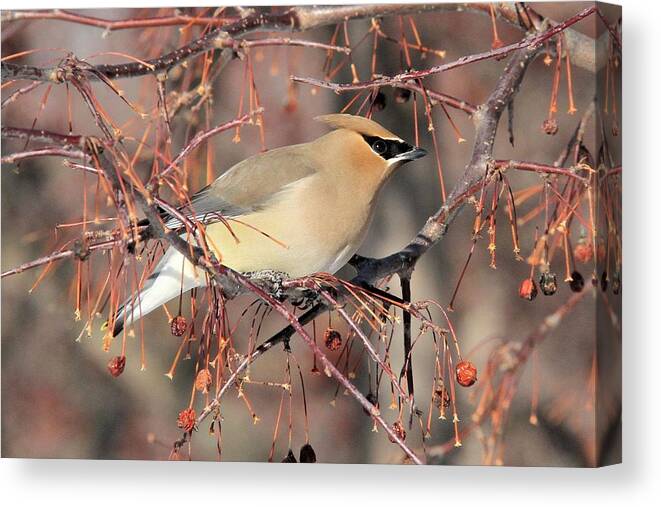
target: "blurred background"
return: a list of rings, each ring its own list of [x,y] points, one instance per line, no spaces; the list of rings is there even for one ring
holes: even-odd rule
[[[176,426],[178,412],[189,405],[193,361],[182,361],[172,381],[166,377],[179,344],[161,311],[145,318],[147,368],[140,372],[138,339],[129,340],[127,370],[118,378],[110,377],[105,366],[120,344],[105,354],[98,335],[75,342],[83,323],[74,321],[72,283],[76,265],[65,260],[54,267],[32,293],[41,269],[2,279],[2,456],[9,457],[141,459],[167,459],[172,442],[181,435]],[[504,465],[586,466],[592,462],[598,423],[589,384],[598,330],[595,321],[600,300],[589,294],[539,347],[536,366],[540,381],[538,425],[530,424],[532,367],[525,367],[505,428]],[[499,215],[496,270],[490,268],[486,237],[478,243],[451,315],[463,352],[482,371],[490,347],[475,347],[489,340],[522,341],[572,294],[563,282],[554,296],[525,301],[517,296],[519,282],[530,274],[528,264],[514,260],[506,216]],[[81,220],[83,176],[62,165],[62,159],[48,158],[2,167],[2,271],[55,250],[67,233],[55,236],[56,225]],[[266,149],[310,140],[326,132],[312,117],[341,110],[353,97],[303,85],[290,89],[289,75],[322,78],[325,52],[314,48],[270,47],[251,51],[255,82],[264,111],[264,142]],[[296,338],[291,344],[305,377],[311,441],[319,461],[342,463],[401,463],[402,452],[381,433],[372,432],[372,424],[353,399],[340,393],[332,404],[338,385],[323,375],[309,375],[313,357]],[[568,116],[565,77],[560,86],[557,136],[546,135],[541,127],[549,107],[553,70],[539,59],[530,66],[515,104],[514,147],[509,144],[505,122],[500,126],[495,157],[551,164],[563,149],[596,92],[595,74],[575,67],[571,70],[577,114]],[[37,20],[26,22],[3,22],[2,56],[36,48],[46,49],[15,61],[39,65],[52,64],[69,51],[94,63],[118,62],[117,56],[91,56],[103,52],[125,53],[144,60],[152,56],[148,42],[157,36],[169,51],[181,44],[179,27],[155,28],[146,40],[145,29],[105,32],[99,28],[53,20]],[[378,257],[400,250],[441,204],[435,157],[429,156],[397,172],[382,193],[370,233],[359,254]],[[251,384],[245,388],[260,420],[256,425],[244,403],[231,393],[222,403],[222,460],[265,461],[268,456],[281,396],[279,388]],[[414,69],[423,68],[492,48],[491,21],[489,15],[451,11],[412,16],[424,46],[445,51],[445,58],[411,51]],[[434,299],[447,307],[470,247],[474,214],[467,209],[456,219],[445,238],[419,261],[412,280],[413,299]],[[42,128],[59,132],[68,131],[65,87],[53,86],[42,109],[45,86],[2,109],[2,125]],[[485,100],[508,61],[487,60],[426,79],[428,87],[478,104]],[[469,160],[474,136],[471,119],[458,110],[448,110],[466,142],[460,143],[440,107],[435,107],[433,117],[446,186],[452,188]],[[235,118],[244,85],[244,63],[233,59],[213,83],[212,125]],[[243,127],[240,143],[232,143],[232,131],[212,138],[215,176],[261,149],[258,128]],[[375,120],[407,140],[414,140],[413,101],[397,103],[392,89],[384,89],[385,108],[372,114]],[[435,357],[429,337],[416,345],[413,363],[421,407],[429,403]],[[130,122],[130,134],[139,138],[145,127],[132,111],[103,85],[93,84],[95,94],[118,125]],[[478,432],[467,436],[460,448],[433,458],[434,463],[481,464],[483,451]],[[284,381],[285,355],[279,347],[258,360],[249,371],[252,380]],[[119,82],[128,100],[153,107],[157,101],[156,85],[153,76]],[[402,70],[399,45],[380,41],[375,72],[391,76]],[[293,447],[295,455],[306,440],[299,382],[294,380]],[[193,438],[193,459],[217,459],[216,442],[204,424]],[[588,3],[535,3],[537,12],[560,21],[583,9]],[[77,95],[71,104],[74,133],[99,133],[82,102]],[[122,19],[171,14],[171,9],[83,11],[103,19]],[[351,54],[360,79],[369,79],[373,43],[370,37]],[[453,438],[452,423],[434,418],[428,448]],[[199,120],[186,112],[174,123],[173,152],[185,145],[188,123]],[[469,393],[478,386],[457,392],[461,426],[468,423],[476,402]],[[368,19],[348,22],[350,43],[355,46],[371,27]],[[618,383],[607,394],[613,406],[602,424],[617,427]],[[328,43],[336,27],[332,26],[293,36]],[[534,224],[519,230],[522,254],[528,256],[534,241]],[[505,45],[519,40],[522,32],[500,21],[498,32]],[[514,190],[540,182],[538,175],[510,173]],[[434,153],[419,99],[420,145]],[[594,37],[598,30],[596,16],[576,24],[575,29]],[[260,335],[264,339],[284,325],[281,319],[268,317]],[[398,18],[382,20],[382,31],[398,39],[400,32]],[[392,362],[398,368],[402,360],[401,329],[396,329]],[[600,327],[600,337],[619,351],[618,337],[608,325]],[[287,452],[286,430],[281,427],[274,460],[281,460]],[[250,299],[243,298],[229,305],[230,318],[236,320]],[[421,432],[414,427],[406,440],[413,449],[422,449]],[[619,433],[615,429],[603,449],[617,456]],[[332,80],[349,83],[353,77],[347,65]],[[22,149],[21,143],[3,142],[2,155]],[[383,396],[384,416],[391,423],[398,414],[386,408],[390,398]],[[585,140],[588,147],[596,143],[592,121]],[[197,150],[190,163],[204,164],[204,150]],[[365,367],[355,381],[360,388],[367,386]],[[554,269],[562,280],[562,256],[556,256]],[[328,316],[322,316],[317,329],[326,327]],[[202,171],[193,192],[204,184]],[[339,319],[333,318],[337,328],[347,334]],[[399,282],[392,280],[391,289],[397,294]],[[353,276],[348,266],[338,275]],[[590,266],[582,274],[589,280]]]

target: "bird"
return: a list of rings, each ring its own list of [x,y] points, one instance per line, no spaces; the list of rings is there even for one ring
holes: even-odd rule
[[[348,114],[328,114],[313,118],[331,128],[330,132],[310,142],[277,148],[250,157],[234,165],[214,181],[194,194],[178,211],[190,221],[203,224],[210,248],[223,265],[242,273],[270,270],[295,278],[321,272],[336,273],[358,250],[365,237],[374,212],[378,194],[394,171],[406,163],[426,156],[426,150],[408,143],[373,120]],[[202,269],[196,267],[171,245],[166,251],[137,294],[133,294],[114,314],[113,336],[119,335],[127,323],[131,324],[167,302],[196,287],[205,287],[208,281]],[[170,230],[182,230],[181,220],[164,213],[164,225]]]

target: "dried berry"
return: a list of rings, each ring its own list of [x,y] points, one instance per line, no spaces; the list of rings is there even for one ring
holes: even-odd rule
[[[187,408],[179,413],[177,421],[177,426],[182,429],[186,432],[191,433],[196,427],[196,414],[194,408]]]
[[[580,272],[574,271],[571,275],[571,279],[569,282],[570,289],[574,292],[580,292],[583,290],[585,283],[584,279]]]
[[[329,350],[334,351],[339,350],[342,345],[342,339],[341,334],[335,329],[328,327],[324,333],[324,341],[325,345]]]
[[[593,259],[594,251],[592,243],[590,242],[581,241],[575,246],[574,251],[574,256],[576,260],[581,263],[588,263]]]
[[[187,322],[185,317],[180,315],[173,318],[170,322],[170,326],[172,335],[179,337],[183,336],[185,334],[187,327]]]
[[[522,281],[519,288],[519,297],[526,300],[531,301],[535,299],[537,295],[538,291],[537,286],[535,282],[532,278],[527,278]]]
[[[543,123],[542,128],[545,133],[549,135],[555,135],[558,131],[558,127],[557,120],[554,118],[547,118]]]
[[[411,91],[407,89],[400,88],[396,88],[394,92],[394,98],[396,103],[401,104],[408,102],[411,96]]]
[[[300,463],[316,463],[317,460],[315,451],[309,443],[307,443],[301,447],[300,451],[299,458]]]
[[[297,461],[291,449],[289,449],[288,454],[282,459],[281,463],[297,463]]]
[[[196,390],[202,392],[206,393],[211,385],[212,383],[212,376],[209,370],[205,368],[199,371],[196,377],[194,386]]]
[[[397,421],[393,423],[392,428],[393,433],[402,441],[406,439],[406,432],[403,425],[400,421]],[[393,443],[396,441],[389,435],[389,440]]]
[[[557,279],[555,273],[548,271],[544,271],[541,275],[539,283],[541,290],[544,295],[549,296],[553,295],[557,290]]]
[[[376,95],[372,103],[372,106],[373,110],[378,111],[382,111],[386,106],[386,97],[384,93],[380,91],[376,94]]]
[[[433,394],[433,401],[435,405],[439,408],[448,408],[451,400],[448,391],[444,386],[440,388],[435,390]]]
[[[123,355],[119,356],[116,356],[111,359],[108,364],[107,367],[108,370],[113,377],[117,377],[123,373],[125,367],[126,361],[126,357]]]
[[[461,386],[465,387],[469,387],[473,385],[477,380],[477,368],[470,361],[462,360],[456,366],[456,377],[457,381]]]

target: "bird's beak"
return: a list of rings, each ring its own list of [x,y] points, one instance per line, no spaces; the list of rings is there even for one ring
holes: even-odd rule
[[[423,157],[427,155],[427,151],[425,149],[413,146],[412,146],[410,150],[400,155],[401,160],[406,161],[412,161]]]

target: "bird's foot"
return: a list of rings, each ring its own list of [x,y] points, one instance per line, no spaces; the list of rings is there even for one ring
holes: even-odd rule
[[[276,299],[282,303],[289,295],[284,287],[284,283],[292,278],[286,273],[273,270],[261,270],[245,273],[245,275]]]

